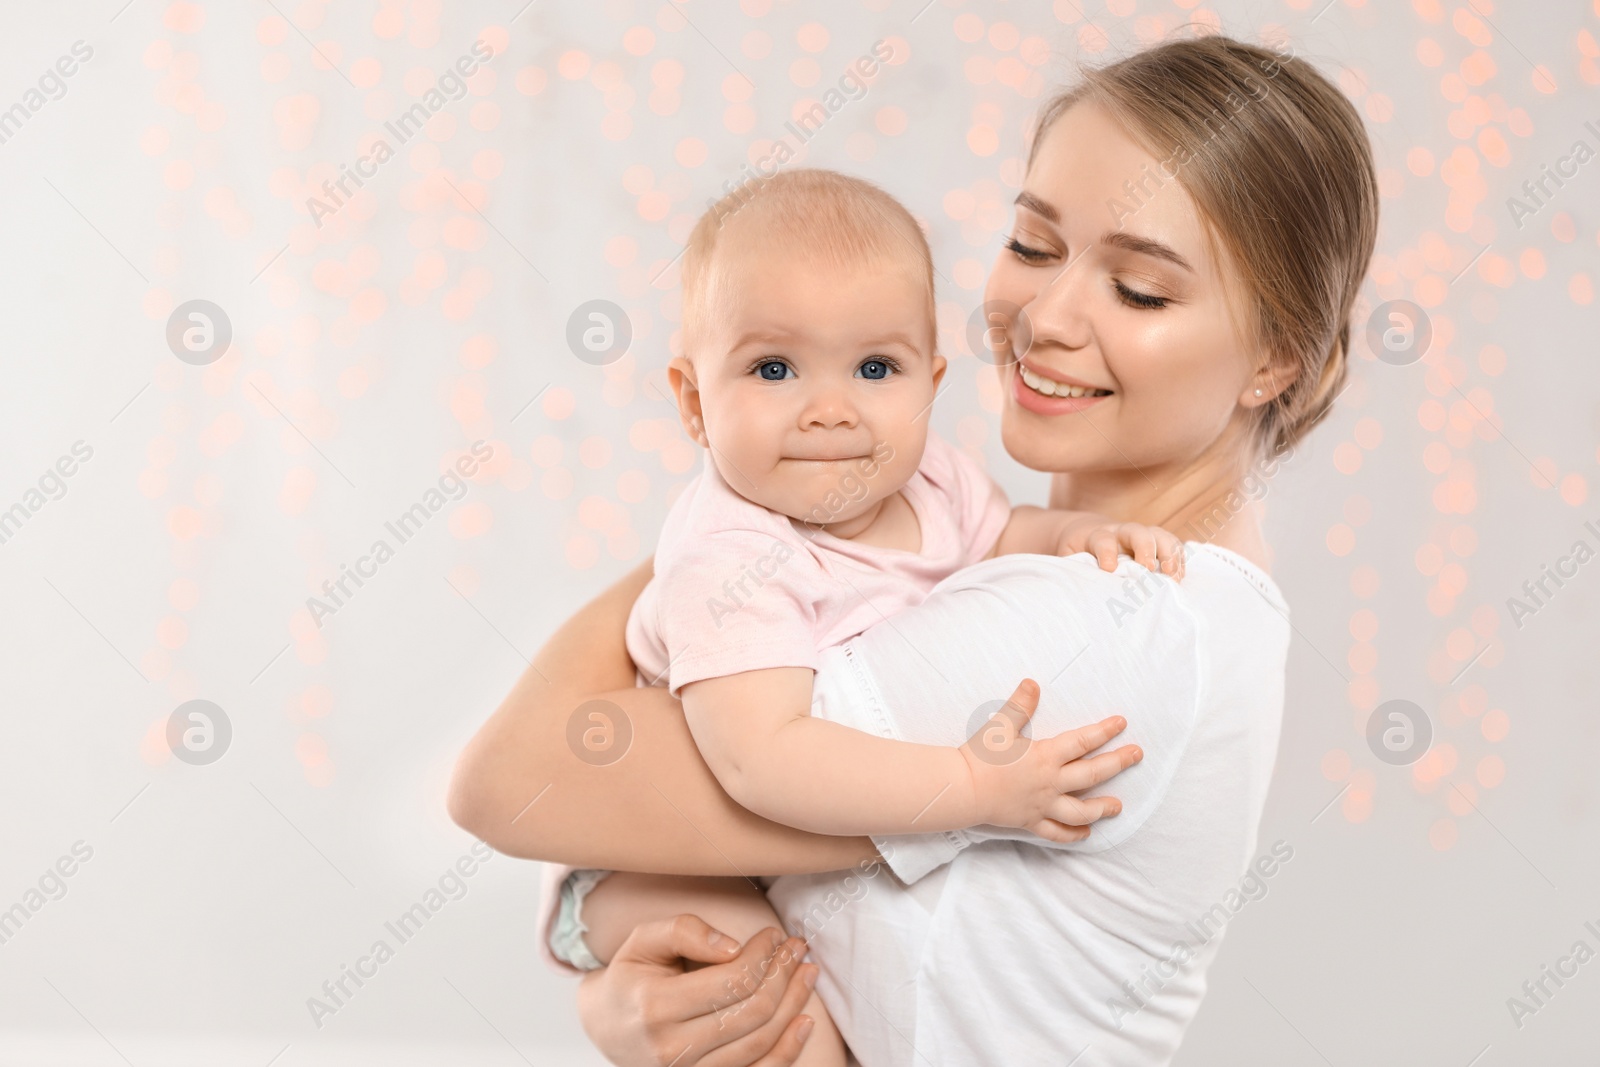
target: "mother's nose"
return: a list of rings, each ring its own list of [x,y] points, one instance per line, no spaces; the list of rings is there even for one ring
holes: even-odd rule
[[[1030,301],[1023,306],[1023,313],[1027,316],[1032,345],[1053,344],[1075,349],[1087,346],[1094,335],[1090,311],[1097,295],[1096,286],[1110,283],[1095,276],[1090,255],[1080,253],[1042,282]]]

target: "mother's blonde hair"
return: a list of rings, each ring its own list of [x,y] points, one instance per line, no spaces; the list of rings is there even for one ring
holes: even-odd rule
[[[1378,190],[1369,141],[1360,117],[1342,93],[1306,61],[1219,35],[1163,43],[1101,68],[1086,70],[1079,83],[1046,103],[1039,116],[1028,160],[1030,166],[1049,127],[1072,105],[1088,99],[1108,109],[1158,160],[1176,162],[1176,178],[1190,195],[1244,282],[1249,324],[1266,358],[1283,366],[1290,383],[1260,410],[1256,427],[1259,443],[1276,453],[1292,445],[1326,416],[1346,377],[1351,312],[1375,245],[1378,222]]]

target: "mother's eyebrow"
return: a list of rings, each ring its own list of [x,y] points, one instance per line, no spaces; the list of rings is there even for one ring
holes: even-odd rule
[[[1018,194],[1014,202],[1018,205],[1027,209],[1057,225],[1060,221],[1060,214],[1054,207],[1028,191],[1024,190]]]
[[[1101,236],[1100,243],[1118,247],[1130,252],[1148,255],[1169,261],[1180,267],[1193,273],[1194,269],[1185,258],[1169,246],[1153,239],[1142,237],[1119,230],[1107,232]]]
[[[1119,230],[1106,233],[1100,238],[1100,242],[1135,253],[1148,255],[1166,260],[1192,273],[1195,269],[1183,256],[1166,244]],[[1016,204],[1044,218],[1054,224],[1060,224],[1060,214],[1052,205],[1024,189],[1015,199]]]

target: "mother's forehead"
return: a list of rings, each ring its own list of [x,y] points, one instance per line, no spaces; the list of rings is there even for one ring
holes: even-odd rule
[[[1059,112],[1041,136],[1032,165],[1036,168],[1042,163],[1094,170],[1125,169],[1131,164],[1136,171],[1143,162],[1155,163],[1155,155],[1142,143],[1141,139],[1108,109],[1092,99],[1084,99]]]
[[[1161,257],[1160,245],[1177,253],[1177,258],[1196,270],[1204,269],[1215,250],[1202,213],[1178,177],[1182,167],[1176,156],[1160,160],[1100,106],[1086,100],[1070,107],[1046,130],[1016,200],[1017,205],[1084,240],[1100,240],[1115,233],[1123,239],[1110,241],[1134,251],[1154,251]]]

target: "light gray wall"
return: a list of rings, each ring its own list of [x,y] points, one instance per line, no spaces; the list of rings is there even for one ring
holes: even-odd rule
[[[1595,620],[1600,564],[1588,564],[1519,626],[1505,601],[1580,540],[1598,548],[1596,350],[1597,173],[1591,162],[1518,227],[1506,199],[1581,141],[1600,150],[1594,10],[1583,4],[1222,3],[1211,9],[1142,0],[1044,4],[652,4],[495,0],[427,17],[427,5],[101,2],[11,8],[0,44],[0,108],[24,105],[0,148],[7,342],[0,505],[30,512],[0,549],[5,658],[0,909],[16,904],[77,841],[93,853],[0,949],[0,1060],[23,1063],[259,1063],[594,1062],[571,1015],[571,985],[544,972],[532,954],[534,866],[496,857],[320,1029],[305,1003],[470,848],[442,810],[451,758],[559,619],[646,553],[692,456],[659,393],[676,295],[672,262],[693,218],[790,114],[882,39],[903,57],[826,123],[804,160],[878,180],[927,222],[936,258],[950,383],[933,424],[983,455],[1016,500],[1041,500],[1044,482],[1004,457],[987,369],[966,350],[963,326],[1002,238],[1029,116],[1078,59],[1122,53],[1192,17],[1247,37],[1283,35],[1343,84],[1369,119],[1386,190],[1380,254],[1360,312],[1399,297],[1426,305],[1435,340],[1422,362],[1391,366],[1358,341],[1352,385],[1333,416],[1268,488],[1271,531],[1295,626],[1282,745],[1261,842],[1289,841],[1295,856],[1234,919],[1180,1064],[1554,1063],[1599,1050],[1600,963],[1589,963],[1518,1029],[1506,1001],[1581,940],[1600,950],[1596,838]],[[305,201],[482,35],[499,54],[320,229]],[[497,459],[318,628],[305,601],[364,551],[479,438]],[[1383,764],[1363,736],[1370,710],[1389,699],[1413,700],[1432,721],[1436,752],[1416,768]],[[565,341],[568,315],[591,298],[619,302],[635,324],[631,353],[605,368],[580,362]],[[232,323],[233,347],[208,367],[179,362],[163,336],[172,310],[192,298],[214,302]],[[163,738],[168,716],[189,699],[212,700],[232,724],[226,755],[208,766],[175,760]],[[78,40],[93,49],[55,100],[25,95]],[[79,440],[92,451],[53,500],[26,494]]]

